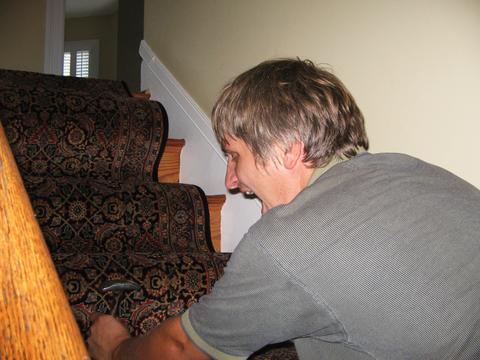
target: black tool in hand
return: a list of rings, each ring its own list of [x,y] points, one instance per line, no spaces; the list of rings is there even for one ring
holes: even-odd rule
[[[115,316],[120,302],[123,294],[127,291],[137,290],[141,289],[140,285],[133,281],[129,280],[121,279],[116,280],[107,280],[100,285],[100,291],[104,293],[112,291],[115,298],[115,302],[110,312],[111,316]]]

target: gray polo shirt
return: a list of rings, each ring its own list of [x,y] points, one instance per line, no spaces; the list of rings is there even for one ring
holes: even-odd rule
[[[480,191],[447,171],[405,155],[364,153],[351,160],[335,165],[304,190],[290,204],[273,208],[251,227],[232,255],[224,275],[216,284],[212,293],[204,297],[182,316],[182,324],[193,342],[216,359],[243,359],[264,345],[293,339],[301,359],[480,359]]]

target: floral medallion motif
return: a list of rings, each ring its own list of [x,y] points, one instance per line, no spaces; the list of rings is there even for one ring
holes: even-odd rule
[[[52,215],[52,209],[49,202],[47,200],[43,199],[38,199],[33,201],[32,205],[35,212],[36,217],[41,225],[48,223]]]
[[[86,136],[85,132],[81,129],[76,127],[69,131],[67,135],[67,139],[70,144],[78,146],[79,145],[85,142]]]
[[[69,217],[71,220],[76,222],[81,221],[85,219],[87,214],[87,210],[85,202],[77,200],[78,201],[74,201],[69,205],[69,209],[68,213]]]
[[[81,273],[71,271],[64,274],[61,279],[65,289],[67,292],[70,300],[74,302],[81,300],[85,296],[85,292],[87,288],[87,284],[84,278]]]
[[[147,289],[147,293],[151,296],[156,297],[161,297],[168,289],[169,282],[168,277],[166,277],[164,273],[159,269],[152,269],[147,273],[145,278],[144,283]]]
[[[102,208],[102,212],[106,219],[114,222],[120,219],[124,215],[125,209],[125,205],[119,198],[112,196],[107,198],[103,204]]]

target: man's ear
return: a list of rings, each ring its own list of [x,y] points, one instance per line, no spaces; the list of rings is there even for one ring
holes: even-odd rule
[[[283,158],[283,163],[285,167],[286,168],[290,170],[294,168],[299,162],[303,162],[304,152],[304,146],[303,142],[299,141],[294,141],[296,142],[293,142],[289,149],[285,151]]]

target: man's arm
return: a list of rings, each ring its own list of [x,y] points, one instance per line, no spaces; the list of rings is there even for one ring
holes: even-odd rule
[[[179,360],[183,359],[202,360],[207,360],[210,358],[193,344],[181,326],[180,317],[171,318],[165,321],[147,335],[131,338],[124,326],[117,320],[111,316],[107,315],[100,315],[95,321],[91,328],[91,335],[88,340],[89,347],[91,355],[97,360],[133,360],[137,359],[148,360],[158,359],[167,360]]]

